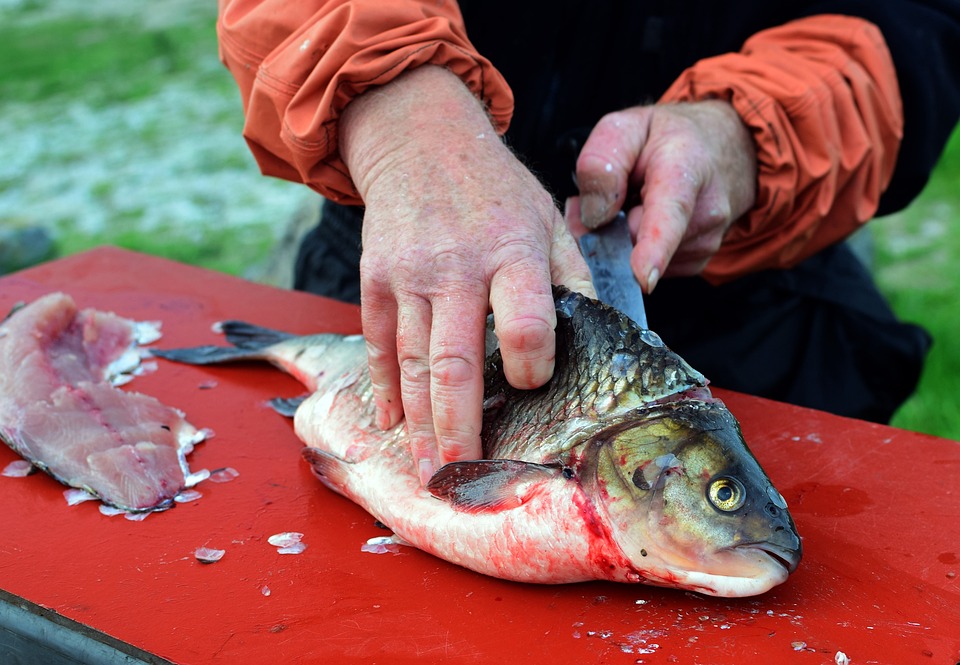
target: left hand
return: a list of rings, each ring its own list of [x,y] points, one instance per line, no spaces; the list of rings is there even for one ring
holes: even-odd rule
[[[635,243],[631,258],[632,270],[645,292],[651,292],[662,275],[692,275],[700,273],[719,248],[731,224],[754,205],[757,179],[756,150],[749,132],[733,107],[725,101],[711,100],[702,102],[634,107],[604,116],[593,129],[578,157],[575,171],[581,194],[567,202],[567,219],[575,236],[609,222],[628,202],[628,191],[639,192],[639,199],[626,211]]]

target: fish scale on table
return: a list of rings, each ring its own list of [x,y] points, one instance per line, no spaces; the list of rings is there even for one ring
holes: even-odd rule
[[[196,365],[241,360],[269,360],[300,379],[312,394],[285,407],[294,413],[296,433],[306,445],[302,454],[325,485],[359,504],[406,542],[439,557],[484,574],[525,582],[560,583],[597,579],[675,587],[721,596],[753,596],[785,581],[800,561],[801,543],[785,503],[747,447],[735,418],[708,390],[705,378],[669,349],[653,332],[641,328],[612,308],[561,287],[553,287],[558,320],[556,368],[552,380],[537,390],[515,390],[505,379],[498,350],[486,360],[482,460],[447,464],[423,488],[418,481],[403,422],[384,432],[376,428],[364,337],[322,334],[299,337],[240,322],[221,324],[231,346],[154,351],[155,355]]]

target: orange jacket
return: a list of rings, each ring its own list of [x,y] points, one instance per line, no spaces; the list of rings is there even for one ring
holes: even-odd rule
[[[845,16],[813,16],[757,33],[739,51],[700,61],[685,71],[662,97],[661,103],[716,98],[730,100],[750,129],[756,142],[759,170],[757,201],[754,209],[733,225],[722,247],[703,273],[706,278],[719,282],[759,269],[791,266],[848,235],[876,212],[880,195],[891,179],[903,128],[903,113],[894,65],[879,30],[866,20]],[[246,117],[244,134],[264,174],[304,183],[332,200],[344,203],[362,203],[337,150],[337,121],[348,102],[368,89],[389,82],[403,71],[427,63],[445,66],[458,75],[485,104],[499,133],[507,131],[514,100],[505,79],[470,43],[459,11],[454,2],[359,0],[352,1],[220,0],[219,34],[221,58],[239,83]]]

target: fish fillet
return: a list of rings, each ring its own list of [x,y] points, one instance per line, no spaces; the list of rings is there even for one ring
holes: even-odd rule
[[[171,506],[175,496],[188,486],[191,475],[185,457],[210,432],[189,425],[182,413],[149,396],[114,387],[129,380],[140,366],[140,345],[159,338],[159,324],[138,323],[112,314],[89,309],[79,310],[70,295],[53,292],[13,312],[0,326],[0,438],[25,459],[66,485],[86,490],[108,505],[132,512],[162,510]]]

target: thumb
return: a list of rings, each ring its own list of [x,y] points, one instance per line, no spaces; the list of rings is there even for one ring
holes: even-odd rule
[[[588,229],[596,228],[611,220],[622,208],[626,199],[628,183],[646,141],[649,124],[649,112],[643,107],[608,114],[599,121],[584,144],[576,163],[576,176],[580,193],[578,217],[575,210],[571,223],[580,223]]]

